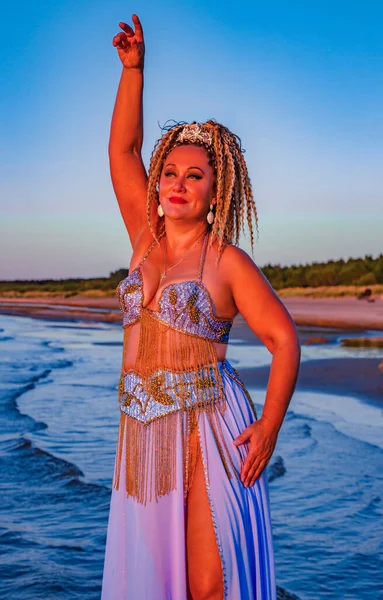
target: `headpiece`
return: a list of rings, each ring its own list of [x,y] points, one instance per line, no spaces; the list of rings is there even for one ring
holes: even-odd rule
[[[212,133],[203,128],[199,123],[193,123],[185,126],[176,138],[176,142],[180,143],[194,143],[199,142],[204,144],[208,146],[212,146],[213,140]]]
[[[180,132],[172,145],[172,148],[182,144],[195,144],[204,146],[208,152],[209,155],[212,162],[213,169],[216,170],[216,157],[213,142],[213,134],[205,128],[199,123],[194,123],[190,124],[186,124]]]

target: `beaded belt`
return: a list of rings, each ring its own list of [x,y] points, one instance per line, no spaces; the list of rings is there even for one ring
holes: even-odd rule
[[[145,504],[153,498],[158,499],[177,487],[177,438],[180,434],[182,441],[181,447],[185,503],[192,481],[199,449],[198,419],[200,414],[204,413],[212,433],[223,465],[228,477],[239,477],[239,472],[234,464],[221,427],[220,415],[224,415],[226,404],[224,374],[228,375],[235,383],[242,387],[252,404],[251,399],[238,373],[226,359],[194,370],[174,371],[162,368],[154,371],[149,375],[143,376],[133,369],[121,373],[118,397],[121,413],[113,488],[119,490],[122,460],[125,456],[125,471],[124,475],[126,492],[140,503]]]
[[[133,370],[122,372],[119,385],[120,411],[142,423],[146,424],[158,418],[179,410],[186,410],[200,405],[213,403],[221,401],[224,393],[222,381],[217,381],[216,370],[213,366],[198,370],[179,372],[170,371],[162,368],[156,371],[144,379],[140,374]]]

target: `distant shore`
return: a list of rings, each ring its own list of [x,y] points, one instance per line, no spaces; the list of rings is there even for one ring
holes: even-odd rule
[[[289,296],[281,299],[297,325],[301,326],[322,327],[334,327],[342,329],[374,330],[383,331],[383,299],[379,296],[375,296],[374,301],[360,300],[354,297],[328,298],[311,298],[299,296]],[[49,297],[43,297],[14,298],[0,297],[0,314],[31,317],[42,319],[71,321],[76,320],[81,320],[101,322],[122,323],[122,316],[120,311],[117,297],[110,296],[106,297],[94,298],[83,296],[75,296],[69,297],[61,296]],[[239,315],[234,321],[242,319]]]

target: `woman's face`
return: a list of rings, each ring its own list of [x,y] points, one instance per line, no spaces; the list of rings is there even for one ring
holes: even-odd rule
[[[205,148],[190,144],[175,147],[167,156],[161,174],[159,185],[159,200],[166,217],[177,220],[182,219],[194,222],[206,219],[210,204],[215,204],[215,175],[213,169],[209,164],[209,156]]]

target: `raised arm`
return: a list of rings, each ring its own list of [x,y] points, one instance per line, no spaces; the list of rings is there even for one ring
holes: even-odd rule
[[[124,30],[113,37],[113,44],[117,49],[123,67],[112,118],[109,145],[108,149],[112,182],[123,220],[127,229],[132,247],[134,248],[142,232],[147,228],[146,209],[147,182],[148,178],[141,154],[143,139],[143,111],[144,59],[145,50],[142,26],[138,17],[133,15],[134,30],[127,24],[120,22],[120,27]]]

